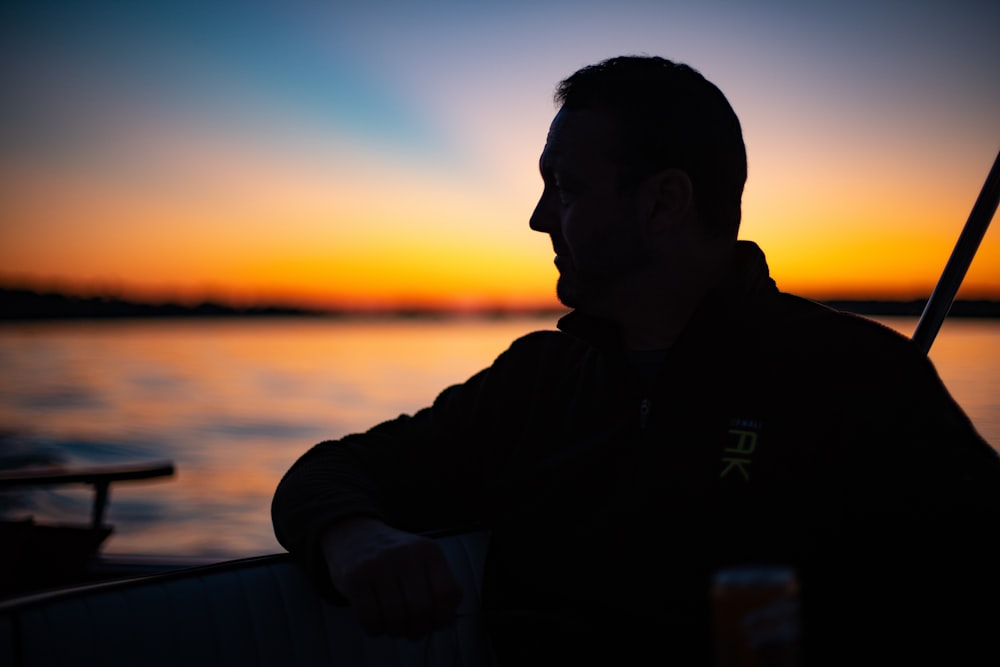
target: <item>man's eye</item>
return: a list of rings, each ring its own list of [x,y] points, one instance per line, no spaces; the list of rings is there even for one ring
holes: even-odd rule
[[[561,181],[557,178],[553,178],[553,186],[557,193],[562,203],[567,204],[571,202],[575,194],[574,188],[568,186],[565,181]]]

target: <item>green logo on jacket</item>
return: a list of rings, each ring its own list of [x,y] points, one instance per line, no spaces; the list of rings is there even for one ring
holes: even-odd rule
[[[757,420],[737,419],[733,421],[733,427],[727,431],[727,445],[723,450],[721,461],[723,467],[719,479],[738,474],[746,481],[750,481],[750,472],[749,467],[752,462],[752,456],[757,446],[760,424]]]

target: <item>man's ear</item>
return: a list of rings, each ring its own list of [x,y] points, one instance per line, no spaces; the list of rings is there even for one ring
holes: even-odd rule
[[[643,208],[648,230],[653,234],[661,233],[695,214],[693,194],[693,185],[687,173],[680,168],[668,168],[651,175],[643,185]]]

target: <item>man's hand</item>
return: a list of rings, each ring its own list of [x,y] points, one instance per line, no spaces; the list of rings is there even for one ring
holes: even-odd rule
[[[332,583],[348,600],[359,616],[363,629],[370,634],[416,638],[452,624],[462,593],[439,546],[431,539],[397,530],[378,520],[366,517],[357,517],[336,525],[325,532],[322,545]]]

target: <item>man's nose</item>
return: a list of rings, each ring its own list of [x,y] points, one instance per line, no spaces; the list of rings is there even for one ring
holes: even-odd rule
[[[552,198],[549,188],[545,188],[543,191],[529,220],[529,225],[530,229],[540,232],[547,233],[551,231],[553,227],[553,221],[557,219],[557,215],[552,206]]]

